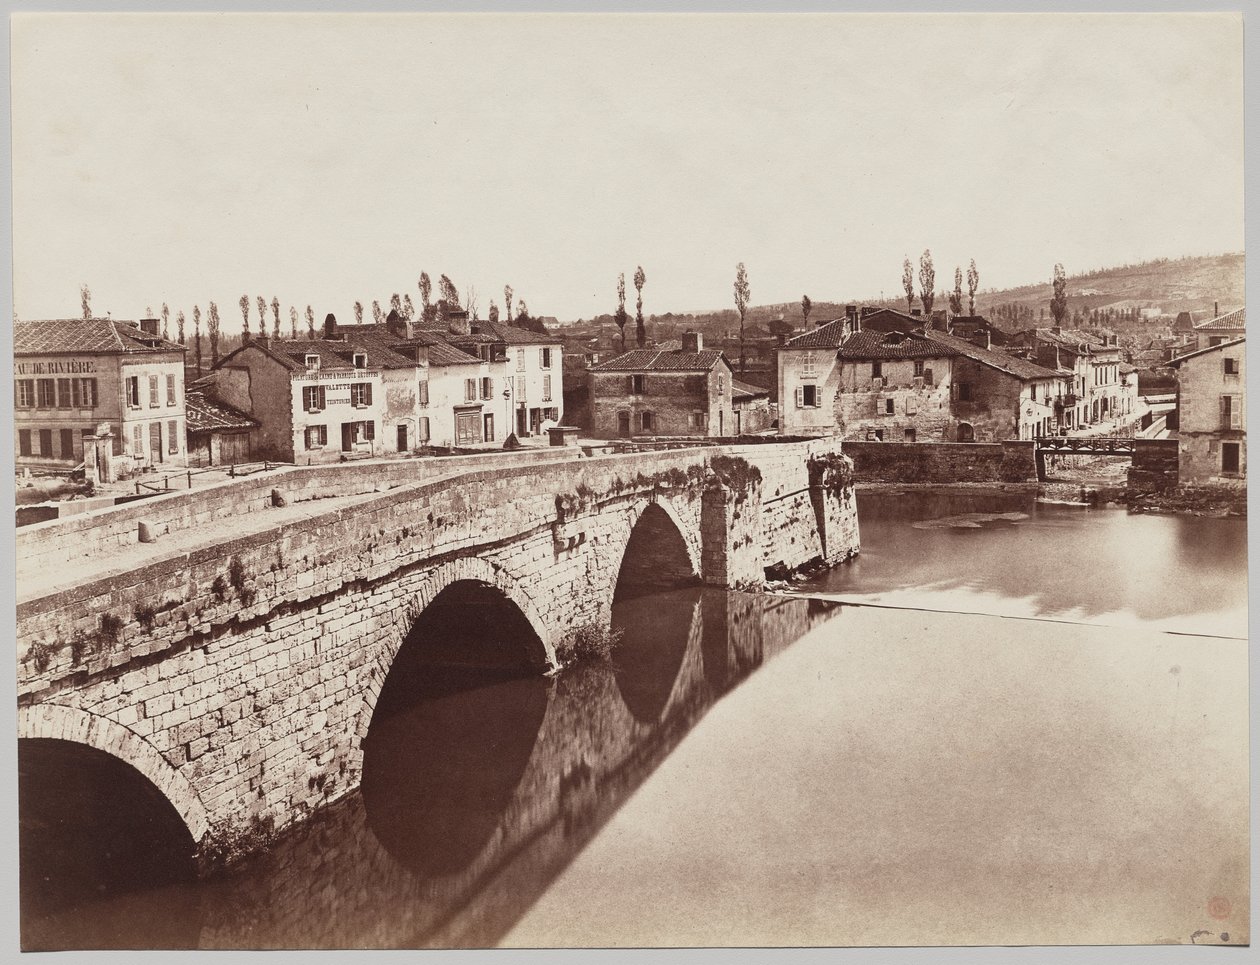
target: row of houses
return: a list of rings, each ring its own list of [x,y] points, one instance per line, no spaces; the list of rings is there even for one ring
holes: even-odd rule
[[[256,337],[219,361],[206,377],[184,386],[184,346],[159,337],[156,320],[68,319],[14,323],[16,464],[54,468],[82,465],[93,479],[112,480],[150,468],[230,464],[264,459],[305,464],[412,451],[426,447],[476,447],[541,434],[561,421],[563,390],[560,339],[499,323],[471,320],[462,312],[453,314],[443,328],[420,328],[392,313],[383,325],[342,326],[329,314],[319,338],[293,340]]]

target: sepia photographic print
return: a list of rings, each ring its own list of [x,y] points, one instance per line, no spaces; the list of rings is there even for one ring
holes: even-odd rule
[[[11,17],[16,744],[19,941],[23,950],[1249,945],[1250,939],[1242,13],[134,13],[16,13]]]

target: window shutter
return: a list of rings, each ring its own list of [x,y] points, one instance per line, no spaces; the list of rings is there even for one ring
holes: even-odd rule
[[[365,390],[364,394],[365,400],[365,404],[369,406],[372,404],[372,385],[370,382],[365,384]]]
[[[1241,427],[1242,408],[1239,397],[1231,397],[1230,416],[1230,428],[1237,429]]]
[[[795,399],[797,408],[805,408],[804,399],[804,387],[797,387],[795,390]]]
[[[321,385],[317,387],[318,406],[321,410],[326,408],[326,395],[325,386]]]

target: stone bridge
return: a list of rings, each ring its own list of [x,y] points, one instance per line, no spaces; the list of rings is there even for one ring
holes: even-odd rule
[[[858,533],[849,462],[833,439],[546,461],[499,461],[493,469],[459,467],[433,479],[432,461],[348,471],[377,473],[376,492],[331,492],[310,479],[337,480],[337,466],[290,473],[215,494],[175,493],[122,509],[28,526],[19,536],[18,670],[20,739],[76,744],[128,764],[166,798],[204,858],[247,847],[346,794],[359,785],[369,730],[384,691],[406,691],[423,663],[548,674],[560,668],[580,644],[608,632],[613,600],[691,583],[744,589],[761,585],[766,572],[840,561],[857,551]]]

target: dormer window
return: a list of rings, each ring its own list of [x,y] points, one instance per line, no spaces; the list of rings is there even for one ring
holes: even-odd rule
[[[354,368],[359,369],[363,369],[367,367],[367,355],[364,353],[359,353],[355,352],[352,358]]]
[[[320,368],[320,356],[317,354],[305,354],[305,365],[308,371],[318,371]]]

